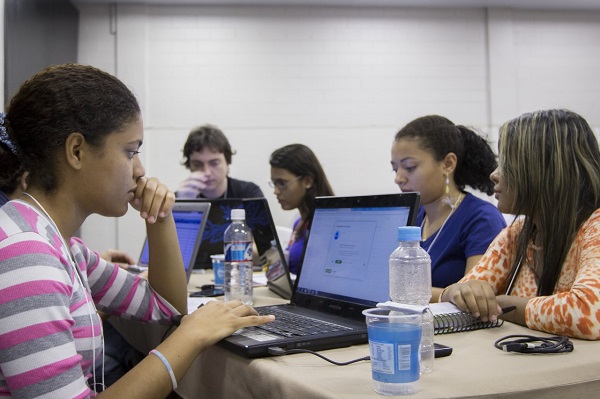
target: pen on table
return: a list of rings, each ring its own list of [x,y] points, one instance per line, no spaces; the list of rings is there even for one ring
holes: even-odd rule
[[[502,314],[505,314],[512,311],[516,309],[516,306],[507,306],[509,307],[505,307],[500,310],[502,310]]]

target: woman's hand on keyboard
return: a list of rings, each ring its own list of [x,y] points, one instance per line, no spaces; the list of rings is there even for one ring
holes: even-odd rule
[[[211,301],[193,312],[182,320],[180,329],[189,329],[191,339],[198,340],[199,347],[202,350],[228,336],[242,328],[252,326],[262,325],[272,321],[276,318],[271,315],[259,316],[255,309],[250,306],[243,304],[240,300],[225,303],[218,301]]]

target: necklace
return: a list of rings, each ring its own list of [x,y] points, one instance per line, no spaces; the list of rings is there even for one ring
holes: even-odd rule
[[[433,240],[426,251],[429,255],[429,253],[443,229],[446,223],[452,214],[453,214],[464,195],[465,194],[461,193],[453,205],[451,205],[451,211],[442,224],[439,230],[437,231],[435,236]],[[427,216],[425,216],[422,222],[421,226],[421,230],[423,230],[424,225],[427,218]]]
[[[93,332],[94,321],[93,323],[92,314],[96,314],[100,328],[100,334],[102,350],[102,378],[101,385],[105,390],[104,377],[104,342],[102,322],[94,303],[91,299],[91,294],[87,289],[83,282],[80,269],[78,268],[71,251],[56,224],[49,214],[37,199],[27,192],[23,192],[23,194],[31,199],[42,213],[42,216],[44,216],[57,233],[66,252],[69,260],[74,270],[81,288],[84,290],[84,297],[89,309],[90,325]],[[92,367],[94,390],[95,391],[97,383],[96,380],[96,373],[94,364],[96,357],[95,349],[96,347],[94,337],[92,333],[91,337],[92,343]]]
[[[44,216],[57,233],[66,251],[72,266],[75,266],[75,262],[72,256],[72,254],[61,233],[56,224],[49,214],[37,199],[27,192],[23,192],[23,194],[31,199],[42,212]],[[75,267],[76,271],[79,269]]]

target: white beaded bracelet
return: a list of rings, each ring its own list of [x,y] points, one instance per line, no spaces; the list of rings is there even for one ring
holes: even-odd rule
[[[156,355],[161,361],[162,361],[166,368],[169,374],[171,380],[172,386],[173,391],[177,389],[178,385],[177,386],[177,381],[172,368],[170,364],[163,354],[158,351],[159,350],[153,349],[148,353]]]

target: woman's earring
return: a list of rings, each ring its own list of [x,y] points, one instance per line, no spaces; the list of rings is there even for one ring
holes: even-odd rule
[[[450,184],[449,176],[446,172],[445,174],[445,195],[442,199],[442,203],[451,207],[452,209],[453,205],[452,198],[451,199],[450,191],[449,182]]]
[[[445,174],[445,190],[446,196],[450,197],[449,180],[449,175],[447,174]]]

